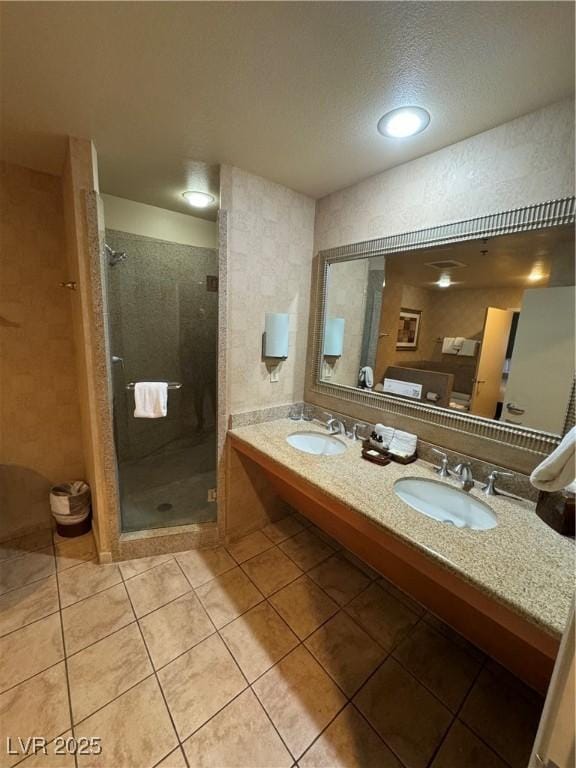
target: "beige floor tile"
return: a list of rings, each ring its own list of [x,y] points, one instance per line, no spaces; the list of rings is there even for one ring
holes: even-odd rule
[[[0,722],[2,726],[2,739],[0,739],[0,767],[4,768],[17,762],[23,755],[7,755],[7,737],[11,737],[13,746],[19,737],[33,735],[40,736],[50,740],[68,730],[71,726],[65,664],[62,662],[0,695]]]
[[[462,709],[460,715],[461,720],[494,749],[513,768],[526,768],[535,736],[541,712],[540,703],[521,694],[516,686],[507,685],[503,677],[498,677],[485,669],[481,673]]]
[[[146,643],[156,669],[160,668],[210,635],[215,631],[213,625],[195,594],[190,592],[149,614],[139,620]]]
[[[304,527],[298,519],[292,515],[288,515],[279,520],[269,524],[262,529],[265,534],[273,543],[277,544],[293,536],[302,531]]]
[[[170,560],[130,579],[125,582],[135,612],[138,618],[142,617],[172,600],[190,591],[190,586],[175,560]]]
[[[328,558],[334,551],[332,547],[323,541],[310,530],[307,529],[293,537],[286,540],[279,545],[282,550],[303,570],[309,570],[322,561]]]
[[[254,690],[294,757],[298,759],[345,704],[346,699],[338,688],[306,649],[300,645],[286,657],[273,667],[254,683]]]
[[[199,768],[291,768],[293,760],[252,691],[248,689],[228,705],[185,742],[184,747],[190,765]]]
[[[0,562],[40,549],[48,547],[52,544],[52,528],[43,528],[4,542],[0,543]]]
[[[158,672],[158,676],[179,735],[181,739],[186,738],[246,687],[246,681],[220,637],[216,634],[205,640],[183,655],[179,657]]]
[[[348,705],[327,728],[299,761],[299,768],[403,768],[401,764],[366,721],[352,705]]]
[[[339,612],[305,641],[305,645],[345,693],[350,697],[356,692],[386,655],[383,649],[345,613]]]
[[[62,615],[66,651],[68,655],[75,653],[90,644],[99,640],[133,621],[135,617],[124,584],[121,583],[106,590],[79,602],[63,610]]]
[[[290,627],[296,633],[300,639],[304,639],[328,619],[338,611],[338,605],[306,576],[303,576],[270,597],[270,601]]]
[[[75,727],[75,737],[91,737],[97,735],[101,738],[102,750],[100,755],[78,756],[78,768],[151,768],[179,745],[156,678],[152,675],[95,713]]]
[[[170,554],[160,554],[151,556],[132,559],[118,563],[120,569],[123,577],[126,580],[142,573],[156,566],[172,560],[174,555]]]
[[[339,541],[330,535],[321,528],[313,525],[310,529],[313,533],[326,543],[332,547],[334,551],[338,551],[343,548]]]
[[[72,738],[72,731],[68,731],[56,739],[48,744],[45,750],[39,750],[36,754],[32,754],[23,761],[18,764],[19,768],[75,768],[75,759],[72,751],[66,749],[64,739]]]
[[[52,545],[0,563],[0,595],[12,589],[20,588],[31,583],[48,577],[55,572],[55,559]]]
[[[299,641],[286,624],[267,602],[262,602],[240,617],[226,626],[221,631],[221,636],[236,660],[249,682],[252,682],[297,645]]]
[[[355,697],[354,702],[385,742],[408,768],[426,768],[435,751],[441,742],[452,720],[452,715],[447,709],[393,659],[389,658],[368,681]]]
[[[373,583],[344,609],[381,645],[388,650],[392,650],[408,633],[418,620],[418,616],[411,609],[384,590],[378,584]]]
[[[138,626],[135,622],[68,658],[68,670],[73,719],[76,724],[151,674],[153,670]]]
[[[178,749],[169,754],[164,760],[157,764],[156,768],[188,768],[184,755],[180,747]]]
[[[63,608],[101,591],[105,590],[122,581],[118,566],[114,564],[100,564],[94,560],[65,570],[58,575],[61,604]]]
[[[506,764],[487,746],[481,741],[464,725],[460,721],[456,721],[451,728],[433,762],[430,768],[507,768]]]
[[[336,554],[309,571],[308,575],[319,585],[341,606],[348,603],[369,585],[370,579],[360,570],[341,555]]]
[[[238,567],[199,587],[196,591],[199,598],[211,619],[219,629],[248,610],[258,603],[264,598],[241,569]]]
[[[64,658],[60,617],[58,612],[5,636],[0,639],[0,692],[12,687],[43,670],[55,664]]]
[[[430,690],[452,711],[456,712],[464,700],[480,668],[480,662],[470,656],[460,647],[456,645],[422,621],[395,650],[394,657],[423,684]]]
[[[54,575],[44,579],[40,580],[21,588],[13,590],[0,596],[0,637],[12,631],[27,625],[59,610],[59,604],[56,578]]]
[[[191,585],[195,588],[213,579],[236,566],[236,562],[223,547],[218,547],[212,549],[194,550],[177,554],[176,557]]]
[[[277,547],[273,547],[245,562],[241,566],[263,594],[267,596],[278,590],[302,575],[302,572],[294,562]]]
[[[268,549],[273,545],[270,539],[261,531],[255,531],[228,545],[227,548],[229,552],[238,563],[242,563]]]
[[[82,536],[75,538],[59,540],[55,544],[56,562],[57,570],[61,571],[73,566],[92,561],[98,557],[92,531]]]

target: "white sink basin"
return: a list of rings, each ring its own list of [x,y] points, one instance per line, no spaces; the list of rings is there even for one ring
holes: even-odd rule
[[[467,493],[445,483],[431,479],[412,477],[408,477],[397,480],[394,485],[395,494],[414,509],[430,518],[462,528],[466,528],[474,530],[483,530],[497,527],[497,519],[495,514],[487,504]]]
[[[304,431],[291,434],[286,439],[289,444],[298,450],[309,454],[329,456],[343,454],[346,450],[346,445],[340,440],[332,435],[309,431]]]

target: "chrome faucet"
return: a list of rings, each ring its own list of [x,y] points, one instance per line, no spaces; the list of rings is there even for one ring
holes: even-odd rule
[[[365,440],[365,435],[359,434],[359,432],[365,430],[367,427],[367,425],[363,423],[355,423],[352,428],[350,436],[354,440]]]
[[[441,457],[441,463],[439,467],[434,467],[435,470],[439,477],[443,479],[451,477],[451,472],[449,466],[447,454],[437,449],[433,448],[432,447],[432,451]]]
[[[327,417],[326,426],[328,430],[329,434],[346,434],[346,430],[344,425],[342,421],[336,418],[331,414],[325,411],[325,416]]]
[[[462,489],[468,493],[474,486],[474,481],[472,473],[472,469],[470,463],[466,461],[463,461],[456,465],[453,471],[456,478],[460,481]]]

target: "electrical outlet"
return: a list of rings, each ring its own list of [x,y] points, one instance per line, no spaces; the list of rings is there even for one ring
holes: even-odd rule
[[[276,366],[270,370],[270,381],[271,383],[275,383],[279,382],[279,368],[280,367]]]

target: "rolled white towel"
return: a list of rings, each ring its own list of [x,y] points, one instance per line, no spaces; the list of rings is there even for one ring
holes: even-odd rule
[[[550,492],[562,490],[576,480],[576,427],[573,427],[564,437],[556,449],[534,469],[530,477],[531,484],[539,490]]]
[[[134,389],[135,408],[134,413],[134,417],[139,418],[159,418],[166,417],[167,413],[167,394],[168,386],[167,382],[136,382]]]
[[[412,456],[416,452],[417,444],[417,436],[411,433],[396,430],[388,449],[391,454],[406,458]]]

